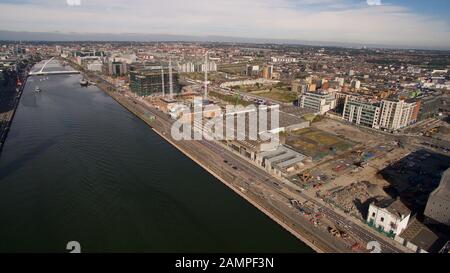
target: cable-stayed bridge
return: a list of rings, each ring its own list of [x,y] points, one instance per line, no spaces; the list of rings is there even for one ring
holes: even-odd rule
[[[45,67],[56,57],[54,57],[45,62],[45,63],[39,71],[29,73],[29,76],[40,75],[50,75],[67,74],[78,74],[81,72],[74,70],[55,71],[44,71]]]

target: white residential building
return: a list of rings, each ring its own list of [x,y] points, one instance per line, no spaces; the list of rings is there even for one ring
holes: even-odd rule
[[[204,72],[205,72],[206,69],[209,72],[217,71],[217,65],[216,63],[212,61],[213,62],[208,62],[207,65],[203,63],[197,63],[189,62],[181,64],[178,65],[178,71],[182,73]]]
[[[211,62],[211,61],[206,64],[202,64],[201,67],[201,72],[206,72],[204,71],[213,72],[217,71],[217,64],[215,62]]]
[[[195,64],[191,62],[187,62],[189,63],[180,64],[178,67],[179,72],[184,73],[191,73],[195,72]]]
[[[411,211],[398,199],[394,200],[392,199],[389,199],[370,204],[367,219],[367,223],[372,227],[392,237],[400,234],[407,228],[411,215]]]
[[[297,59],[292,57],[271,57],[272,62],[277,63],[292,63],[297,62]]]
[[[388,100],[383,100],[381,104],[380,127],[382,129],[393,130],[397,130],[406,127],[417,120],[417,116],[418,112],[416,102],[407,102],[403,100],[396,101]]]

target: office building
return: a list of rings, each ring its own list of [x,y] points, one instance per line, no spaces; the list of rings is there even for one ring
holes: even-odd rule
[[[107,74],[111,76],[123,76],[127,74],[128,72],[128,67],[127,63],[115,61],[111,62],[110,61],[107,65]]]
[[[130,72],[130,90],[137,95],[143,97],[161,93],[169,94],[170,90],[170,74],[168,68],[156,67],[150,67],[142,70],[134,71]],[[181,86],[178,80],[178,73],[174,72],[172,73],[173,91],[174,94],[181,92]]]
[[[449,169],[443,173],[439,187],[431,193],[425,210],[424,215],[430,219],[435,222],[444,224],[450,227],[450,169]]]
[[[334,93],[330,92],[321,91],[317,92],[307,92],[300,96],[300,107],[302,108],[306,108],[311,109],[315,111],[320,114],[324,114],[329,111],[335,108],[336,106],[336,99]]]
[[[380,103],[372,103],[364,99],[352,96],[347,96],[346,99],[342,117],[345,120],[355,124],[371,128],[379,129],[379,121],[381,110]]]

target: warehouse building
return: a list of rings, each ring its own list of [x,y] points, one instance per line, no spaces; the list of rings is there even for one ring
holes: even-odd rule
[[[256,162],[263,167],[270,173],[279,177],[286,177],[291,175],[297,171],[300,171],[304,165],[305,161],[312,160],[307,156],[299,153],[283,145],[274,150],[263,152],[257,155]]]

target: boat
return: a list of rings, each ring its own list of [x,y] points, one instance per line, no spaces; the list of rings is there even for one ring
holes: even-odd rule
[[[83,77],[80,81],[80,85],[83,86],[88,86],[89,84],[89,82],[84,78]]]
[[[38,86],[36,86],[35,91],[35,92],[40,93],[41,91],[40,87]]]

